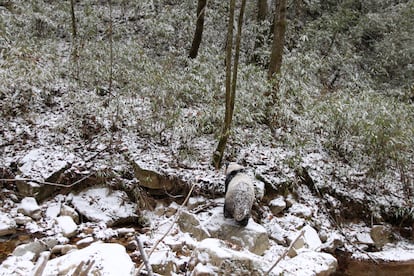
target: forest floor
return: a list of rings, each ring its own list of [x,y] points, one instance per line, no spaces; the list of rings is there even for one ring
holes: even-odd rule
[[[43,249],[31,256],[16,256],[16,247],[51,238],[58,244],[90,249],[90,242],[120,243],[129,257],[111,261],[104,257],[95,267],[108,263],[107,273],[115,273],[118,260],[124,262],[126,270],[143,264],[134,237],[140,236],[147,251],[170,229],[150,260],[154,268],[169,267],[167,271],[158,270],[159,274],[187,275],[196,263],[194,253],[206,249],[196,233],[198,228],[186,231],[177,221],[186,211],[205,228],[213,217],[223,226],[230,223],[221,216],[224,192],[224,172],[212,169],[211,160],[224,114],[224,81],[223,50],[225,25],[223,4],[213,3],[204,39],[205,46],[196,60],[187,59],[186,50],[191,39],[195,7],[187,3],[167,3],[157,11],[148,0],[137,3],[115,2],[112,9],[98,1],[77,4],[78,39],[72,41],[67,4],[36,1],[17,3],[6,1],[0,5],[1,21],[0,124],[0,234],[0,275],[26,275],[41,263]],[[269,268],[289,246],[302,229],[310,229],[302,249],[284,259],[273,272],[288,275],[310,275],[330,271],[333,257],[338,260],[337,275],[378,275],[379,270],[387,274],[410,275],[414,264],[413,178],[412,124],[413,105],[362,90],[364,84],[362,75],[354,95],[344,88],[324,93],[323,86],[302,69],[315,70],[315,56],[292,51],[286,54],[284,72],[280,86],[280,100],[274,108],[274,126],[270,129],[264,118],[265,94],[269,88],[263,68],[248,63],[251,43],[257,33],[246,23],[245,50],[242,54],[234,122],[225,157],[226,161],[235,161],[245,166],[257,187],[258,201],[254,206],[249,226],[256,235],[264,228],[270,246],[261,254],[263,263],[251,256],[246,244],[227,240],[231,250],[241,252],[263,271]],[[50,256],[47,271],[57,271],[53,261],[67,255],[60,249]],[[198,260],[210,273],[219,265]],[[191,204],[180,207],[191,189]],[[95,214],[87,213],[95,201],[99,203]],[[361,130],[354,135],[352,131],[362,126],[369,130],[367,135]],[[72,216],[75,226],[58,217]],[[294,263],[301,256],[307,265],[301,267]],[[67,262],[67,268],[75,270],[80,264]],[[97,188],[102,189],[98,194],[84,194]],[[33,206],[27,203],[32,196],[37,199]],[[344,87],[353,86],[355,82],[350,80]],[[82,196],[88,207],[82,206]],[[123,209],[128,215],[118,214]]]

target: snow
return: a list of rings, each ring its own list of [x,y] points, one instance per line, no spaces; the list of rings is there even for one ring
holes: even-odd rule
[[[76,223],[73,221],[72,217],[68,216],[60,216],[55,219],[58,227],[63,235],[63,236],[67,237],[71,237],[75,235],[76,235],[77,227]]]
[[[133,275],[134,265],[126,252],[124,247],[118,244],[111,244],[99,242],[96,242],[85,248],[80,250],[73,251],[61,257],[50,260],[47,264],[44,271],[44,275],[67,275],[73,273],[77,266],[82,262],[94,261],[91,271],[91,273],[98,273],[101,275]]]
[[[100,222],[110,225],[117,221],[117,220],[132,217],[136,217],[136,204],[129,201],[128,197],[124,192],[116,190],[111,191],[107,188],[92,188],[82,192],[77,195],[71,193],[72,199],[72,203],[77,210],[91,221]]]

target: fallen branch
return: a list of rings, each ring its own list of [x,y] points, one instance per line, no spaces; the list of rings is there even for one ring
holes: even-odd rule
[[[303,229],[293,241],[292,241],[290,245],[284,252],[276,261],[268,271],[264,274],[265,276],[270,274],[270,273],[276,266],[288,253],[301,236],[303,236],[304,232],[304,230]]]
[[[58,187],[69,188],[74,186],[85,180],[90,177],[93,173],[91,173],[89,174],[69,185],[51,182],[43,181],[36,179],[26,178],[8,179],[0,179],[0,183],[1,181],[6,182],[11,182],[24,181],[33,182],[42,185],[56,186]]]
[[[180,214],[183,208],[187,203],[195,186],[195,183],[193,183],[191,187],[189,192],[188,192],[187,196],[175,215],[175,216],[174,220],[170,226],[164,234],[153,246],[147,256],[148,260],[152,254],[159,244],[168,234],[172,229],[173,227],[177,222]],[[140,265],[135,275],[140,275],[140,272],[144,264],[144,263]]]
[[[33,272],[33,276],[42,276],[45,268],[50,256],[50,251],[45,251],[47,252],[42,252],[39,257],[37,261],[36,265]]]
[[[144,250],[143,245],[141,241],[137,235],[135,238],[137,242],[139,250],[141,254],[141,258],[143,259],[143,263],[144,263],[147,270],[147,272],[148,276],[152,276],[153,274],[151,265],[149,263],[148,258]]]

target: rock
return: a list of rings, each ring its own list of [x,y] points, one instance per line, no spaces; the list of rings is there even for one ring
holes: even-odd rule
[[[203,204],[207,201],[206,200],[204,197],[199,196],[197,197],[190,197],[187,204],[187,208],[190,210],[194,209]]]
[[[285,238],[287,235],[286,231],[282,228],[281,228],[279,224],[275,222],[269,225],[268,224],[268,229],[269,237],[277,242],[279,245],[286,246],[286,240]]]
[[[29,252],[33,252],[33,259],[37,258],[41,252],[43,252],[52,248],[58,244],[58,243],[57,239],[49,237],[41,239],[25,244],[20,245],[15,248],[12,254],[15,256],[22,256]]]
[[[191,233],[194,238],[199,241],[200,241],[206,238],[210,237],[210,235],[207,230],[206,230],[201,226],[200,222],[195,215],[183,210],[180,214],[177,222],[181,230],[181,231]]]
[[[333,232],[329,234],[329,235],[326,242],[322,245],[322,250],[326,252],[333,253],[335,253],[336,250],[344,245],[344,237],[338,233],[337,232]]]
[[[72,203],[75,209],[89,220],[95,222],[102,222],[109,226],[114,226],[112,225],[131,222],[135,222],[138,220],[137,211],[137,205],[131,202],[125,192],[117,190],[111,190],[107,188],[90,188],[84,191],[83,191],[76,195],[72,194]]]
[[[63,236],[69,238],[75,236],[77,232],[77,226],[75,222],[73,221],[72,217],[68,216],[59,216],[61,217],[57,217],[55,220],[59,229]]]
[[[150,259],[149,257],[149,262],[152,268],[153,272],[157,273],[161,275],[171,275],[178,270],[178,268],[176,262],[175,256],[172,252],[168,251],[164,251],[162,250],[160,251],[154,251]]]
[[[191,274],[191,276],[216,276],[217,274],[217,268],[212,266],[208,264],[205,265],[201,263],[198,263],[194,268]]]
[[[27,153],[19,162],[19,175],[16,176],[16,179],[23,178],[36,179],[40,181],[51,182],[56,182],[65,170],[69,169],[75,158],[73,154],[68,152],[64,147],[57,147],[52,149],[46,148],[42,148],[34,149]],[[42,200],[48,197],[54,192],[56,187],[49,185],[42,185],[33,182],[22,180],[18,180],[16,185],[20,193],[24,196],[35,196],[38,200]]]
[[[303,204],[298,203],[294,203],[289,209],[289,212],[293,215],[303,218],[308,219],[312,217],[312,211],[310,208]]]
[[[181,206],[176,203],[177,202],[173,202],[166,208],[165,213],[166,217],[170,217],[174,215],[180,207]]]
[[[86,268],[88,262],[94,261],[88,274],[89,275],[134,275],[135,267],[125,249],[122,245],[114,243],[106,243],[96,242],[85,248],[72,251],[65,255],[48,261],[42,275],[73,275],[77,267],[83,262],[83,267]]]
[[[15,217],[15,219],[14,219],[17,225],[25,225],[33,221],[33,219],[27,216],[17,216],[19,217]]]
[[[286,207],[286,203],[283,197],[281,196],[278,197],[274,199],[269,202],[269,207],[273,215],[277,215],[281,213]]]
[[[309,275],[326,276],[330,275],[336,271],[338,264],[336,258],[329,254],[325,253],[317,252],[311,252],[303,252],[295,257],[290,259],[281,261],[272,271],[271,275]]]
[[[256,199],[260,201],[262,200],[265,194],[265,183],[260,181],[254,181],[254,185],[255,195]]]
[[[52,203],[48,204],[45,214],[46,217],[50,219],[54,219],[59,216],[61,208],[61,204],[60,202],[59,202]]]
[[[309,250],[316,251],[320,251],[321,247],[322,247],[322,243],[316,230],[312,227],[308,225],[305,225],[302,230],[304,231],[304,238],[306,246]]]
[[[207,238],[199,243],[198,247],[194,250],[194,262],[190,264],[190,268],[195,268],[200,262],[204,267],[198,267],[204,269],[209,268],[207,273],[216,272],[214,275],[263,275],[262,264],[259,257],[247,251],[237,251],[230,248],[224,241],[213,238]],[[198,275],[211,275],[209,274],[195,274]]]
[[[16,232],[17,225],[14,219],[11,218],[10,215],[3,213],[0,212],[0,237],[3,236],[13,234]]]
[[[79,248],[84,248],[94,242],[94,238],[92,237],[87,237],[85,238],[84,238],[76,242],[76,246]]]
[[[17,211],[32,218],[36,220],[40,219],[41,217],[41,210],[35,198],[33,197],[27,197],[23,198]]]
[[[217,214],[213,216],[203,225],[206,230],[210,233],[211,237],[220,239],[225,240],[247,249],[251,252],[256,254],[261,255],[268,249],[269,245],[269,241],[267,232],[265,228],[259,224],[255,223],[253,219],[250,219],[248,225],[245,227],[241,227],[231,219],[225,219],[221,213],[217,213]]]
[[[63,216],[70,216],[73,220],[75,223],[79,223],[79,215],[74,208],[71,207],[64,204],[63,203],[60,209],[60,215]]]
[[[69,244],[64,244],[66,245],[57,245],[52,248],[51,251],[52,254],[60,254],[64,255],[68,253],[73,250],[77,250],[78,249],[77,246]]]
[[[391,242],[393,237],[392,233],[392,229],[388,226],[384,225],[374,225],[370,231],[370,235],[374,243],[374,244],[377,249],[381,249],[384,245]]]

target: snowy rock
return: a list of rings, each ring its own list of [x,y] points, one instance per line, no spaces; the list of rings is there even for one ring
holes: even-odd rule
[[[337,267],[337,262],[336,258],[331,255],[326,253],[314,252],[303,252],[295,257],[291,259],[281,261],[272,271],[271,275],[299,276],[321,276],[330,275],[336,271]]]
[[[22,199],[22,200],[19,207],[18,208],[18,212],[19,212],[32,218],[36,220],[41,218],[41,210],[35,198],[31,197],[26,197]]]
[[[45,268],[43,275],[73,275],[78,266],[82,266],[86,268],[88,262],[94,261],[93,265],[92,265],[88,275],[134,275],[134,264],[131,260],[124,247],[121,245],[114,243],[106,243],[96,242],[83,249],[72,251],[65,255],[48,261]]]
[[[72,217],[68,216],[60,216],[55,219],[58,227],[63,236],[69,238],[74,236],[77,232],[77,226],[75,222],[73,221]]]
[[[254,181],[255,197],[260,201],[262,200],[265,194],[265,183],[263,182]]]
[[[267,226],[268,228],[269,237],[274,240],[280,245],[286,245],[286,240],[285,238],[287,235],[286,231],[278,224],[277,223],[273,223]]]
[[[203,204],[207,201],[206,200],[204,197],[190,197],[187,204],[187,208],[190,210],[194,209]]]
[[[303,227],[305,244],[306,244],[307,248],[313,251],[319,251],[322,245],[322,243],[316,230],[312,227],[308,225],[307,225]]]
[[[33,219],[27,216],[16,216],[18,217],[14,217],[16,218],[14,219],[17,225],[26,225],[31,222],[33,221]]]
[[[200,222],[195,215],[192,214],[186,211],[182,211],[180,214],[177,222],[181,230],[181,231],[191,233],[194,238],[199,241],[200,241],[206,238],[210,237],[210,235],[207,230],[206,230],[201,226]]]
[[[173,202],[166,208],[165,213],[166,217],[170,217],[174,215],[180,207],[181,206],[176,203],[177,202]]]
[[[76,242],[76,244],[79,248],[83,248],[89,245],[94,242],[94,241],[93,237],[88,237],[84,238]]]
[[[13,252],[14,257],[15,256],[22,256],[28,253],[29,252],[33,253],[33,258],[37,258],[41,252],[47,251],[57,245],[58,243],[57,239],[48,237],[50,238],[45,238],[38,240],[25,244],[20,245],[15,248]]]
[[[273,214],[276,215],[277,215],[283,211],[286,207],[286,203],[283,197],[281,196],[278,197],[274,199],[269,202],[269,207]]]
[[[61,204],[59,203],[50,203],[47,208],[45,214],[46,217],[50,219],[54,219],[60,214]]]
[[[208,264],[205,265],[201,263],[198,263],[194,268],[191,274],[191,276],[213,276],[217,275],[217,268],[214,267]]]
[[[343,236],[336,232],[333,232],[329,234],[329,235],[326,242],[322,245],[322,250],[326,252],[333,253],[339,248],[343,246],[344,244],[344,238]]]
[[[71,207],[64,204],[61,207],[60,211],[60,215],[63,216],[70,216],[73,220],[75,223],[79,223],[79,216],[75,209]]]
[[[311,218],[312,214],[312,210],[310,208],[303,204],[298,203],[294,203],[289,209],[290,213],[296,216],[307,219]]]
[[[157,273],[161,275],[171,275],[178,270],[177,263],[175,256],[171,251],[166,251],[160,250],[162,251],[154,251],[150,259],[149,257],[149,262],[152,268],[153,272]]]
[[[15,233],[17,226],[15,220],[12,219],[8,214],[2,213],[0,211],[0,237],[2,236],[9,235]]]
[[[71,166],[75,158],[73,154],[68,152],[62,147],[57,147],[52,149],[44,148],[33,149],[24,156],[19,162],[19,168],[20,174],[15,178],[26,178],[35,179],[48,182],[56,182],[63,172]],[[21,180],[16,182],[19,192],[25,196],[36,196],[36,198],[41,200],[46,198],[54,192],[55,187],[48,185],[41,185],[29,181]]]
[[[374,243],[376,248],[380,249],[386,244],[391,242],[392,240],[392,232],[391,228],[385,225],[374,225],[370,231],[370,235]]]
[[[69,244],[64,244],[66,245],[57,245],[52,248],[51,251],[52,254],[60,254],[64,255],[73,250],[77,250],[77,246]]]
[[[210,218],[204,225],[205,229],[210,233],[211,237],[220,239],[225,240],[247,249],[253,253],[261,255],[268,249],[269,245],[269,241],[267,232],[265,228],[259,224],[255,223],[253,219],[250,219],[248,225],[243,228],[231,219],[225,219],[221,213],[217,213]]]
[[[199,243],[193,254],[194,262],[190,264],[190,267],[195,267],[200,263],[204,265],[204,270],[207,266],[209,269],[209,273],[216,271],[218,272],[212,275],[263,275],[263,271],[261,269],[262,263],[258,256],[247,251],[237,251],[228,247],[228,244],[221,240],[212,238],[208,238]],[[199,275],[205,275],[203,274],[196,274]],[[205,274],[210,276],[211,274]]]
[[[137,205],[129,201],[127,194],[125,192],[117,190],[111,190],[107,188],[90,188],[81,192],[77,195],[72,195],[72,203],[76,210],[90,221],[97,222],[103,222],[109,226],[119,223],[125,223],[138,220],[137,211]]]

